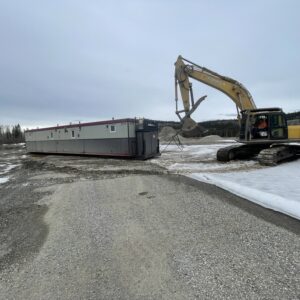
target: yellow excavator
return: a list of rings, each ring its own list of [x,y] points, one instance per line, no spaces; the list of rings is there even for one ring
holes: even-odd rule
[[[287,126],[286,114],[279,108],[257,108],[250,93],[242,84],[235,80],[200,66],[180,56],[179,56],[175,64],[175,91],[176,113],[182,124],[182,135],[186,137],[202,136],[203,130],[190,116],[207,96],[202,96],[195,102],[192,86],[190,79],[193,79],[216,89],[224,93],[235,103],[237,110],[237,117],[240,125],[239,144],[222,148],[217,153],[217,159],[220,161],[229,161],[235,159],[245,159],[258,155],[259,162],[263,165],[275,165],[284,160],[295,158],[300,155],[300,125]],[[178,85],[183,103],[183,110],[178,110]]]

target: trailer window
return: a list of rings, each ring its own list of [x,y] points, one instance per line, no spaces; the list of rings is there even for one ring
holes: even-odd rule
[[[110,132],[116,132],[116,128],[115,125],[111,125],[110,128]]]
[[[53,132],[51,132],[51,139],[53,139]]]
[[[72,138],[76,137],[75,136],[75,133],[73,129],[72,131]]]

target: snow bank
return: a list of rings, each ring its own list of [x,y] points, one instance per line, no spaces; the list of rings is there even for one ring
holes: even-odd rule
[[[295,161],[278,166],[256,170],[240,172],[233,172],[220,174],[194,173],[189,176],[200,181],[212,184],[227,190],[235,194],[258,204],[264,207],[279,211],[295,218],[300,219],[300,161]]]

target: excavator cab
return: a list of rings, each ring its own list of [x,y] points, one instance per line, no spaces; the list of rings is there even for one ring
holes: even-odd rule
[[[242,111],[240,134],[239,138],[241,142],[256,143],[268,141],[280,140],[288,138],[288,131],[287,127],[286,116],[280,108],[268,108],[266,109],[258,109],[246,110]]]

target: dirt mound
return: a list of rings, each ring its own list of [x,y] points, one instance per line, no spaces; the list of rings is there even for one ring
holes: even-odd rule
[[[169,141],[175,134],[176,136],[177,131],[173,128],[169,126],[166,126],[162,128],[159,134],[159,139],[162,141]]]
[[[183,136],[179,134],[178,136],[180,140],[183,144],[191,145],[192,144],[212,144],[220,142],[222,142],[223,138],[218,135],[210,135],[203,137],[194,137],[188,138]],[[168,126],[162,128],[159,134],[159,138],[162,143],[171,141],[172,137],[176,135],[177,131],[173,128]]]

